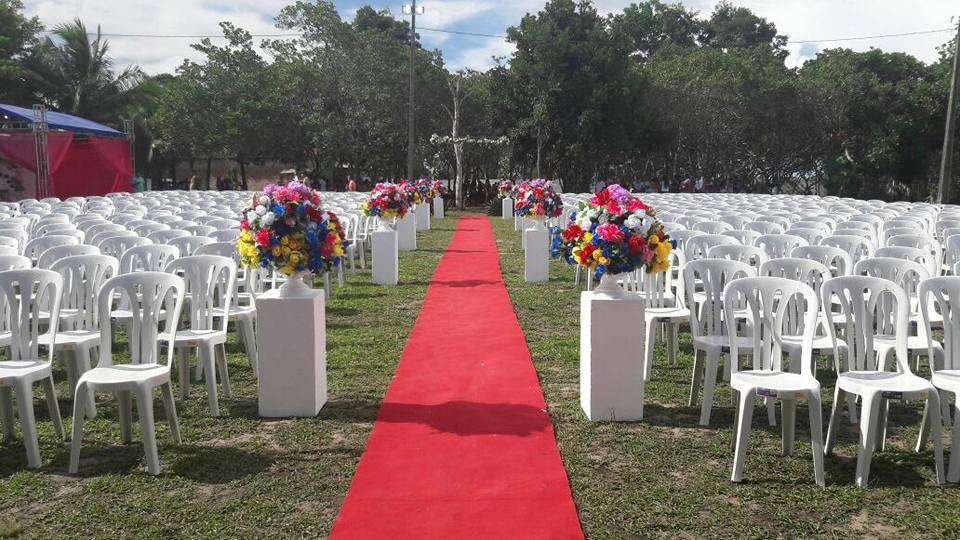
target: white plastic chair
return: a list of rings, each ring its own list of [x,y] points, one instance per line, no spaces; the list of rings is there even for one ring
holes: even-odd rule
[[[228,321],[222,314],[228,313],[236,284],[236,264],[232,259],[214,255],[194,255],[173,260],[166,268],[167,273],[183,273],[188,298],[189,324],[188,328],[178,329],[172,338],[174,347],[179,355],[179,380],[182,398],[187,399],[189,395],[189,355],[191,349],[196,348],[200,366],[207,384],[209,409],[212,416],[220,416],[217,392],[217,366],[219,371],[225,397],[231,397],[231,391],[224,347],[226,341]],[[216,316],[218,310],[221,316]]]
[[[168,346],[166,363],[161,363],[157,339],[175,332],[175,324],[169,321],[177,321],[183,304],[185,286],[182,279],[171,274],[155,272],[139,272],[115,277],[104,283],[97,300],[100,329],[99,359],[96,367],[82,375],[77,385],[74,402],[72,441],[69,471],[72,475],[78,472],[85,416],[80,408],[87,400],[87,393],[104,392],[114,393],[117,397],[120,418],[121,440],[129,442],[132,436],[132,397],[136,400],[147,467],[150,474],[159,474],[160,467],[155,436],[153,390],[159,386],[174,442],[180,445],[181,439],[171,384],[170,374],[173,357],[173,348]],[[112,350],[113,331],[110,316],[113,300],[118,293],[132,308],[132,330],[128,336],[130,347],[130,364],[114,364]],[[160,312],[172,314],[161,328]]]
[[[716,258],[740,261],[746,263],[755,268],[759,268],[763,263],[769,260],[764,250],[752,245],[718,245],[709,249],[708,258]]]
[[[740,243],[745,246],[754,246],[757,238],[758,238],[762,235],[758,232],[749,230],[735,230],[731,231],[727,231],[721,234],[735,238]]]
[[[751,335],[743,336],[748,340],[755,366],[752,370],[740,371],[736,362],[732,363],[731,387],[737,400],[736,433],[733,471],[730,479],[736,483],[742,480],[755,400],[759,396],[780,401],[782,409],[782,438],[784,456],[793,455],[797,400],[808,401],[815,477],[817,485],[824,486],[823,439],[820,385],[812,370],[812,347],[819,310],[819,300],[813,289],[797,281],[772,277],[758,277],[736,280],[728,284],[724,293],[725,318],[729,336],[739,336],[737,318],[734,314],[734,306],[745,302]],[[783,351],[781,345],[788,328],[801,329],[803,334],[794,336],[799,346],[799,373],[784,370],[782,366]],[[740,353],[741,340],[732,339],[730,354],[735,359]],[[789,320],[798,317],[803,320]]]
[[[39,353],[41,330],[40,310],[42,305],[49,305],[52,318],[45,331],[51,338],[57,334],[62,278],[56,272],[40,269],[0,271],[0,300],[6,328],[10,336],[10,361],[0,361],[0,420],[7,438],[12,437],[14,417],[12,398],[16,393],[17,410],[27,454],[28,466],[35,469],[42,465],[33,406],[33,385],[40,382],[46,397],[49,413],[57,436],[63,439],[64,433],[51,368],[53,356],[52,349],[44,360]]]
[[[175,238],[169,241],[168,244],[175,247],[179,250],[181,258],[192,255],[198,247],[215,242],[212,238],[204,236],[187,236],[185,237]]]
[[[821,241],[821,245],[838,248],[849,254],[854,264],[858,261],[873,256],[874,247],[870,240],[865,237],[847,234],[838,235],[827,236]]]
[[[36,262],[44,251],[53,247],[71,245],[77,245],[80,243],[78,239],[71,236],[53,235],[32,239],[25,245],[23,255]]]
[[[825,455],[831,455],[842,405],[848,393],[861,398],[860,435],[856,474],[856,485],[863,488],[867,485],[874,446],[882,446],[885,439],[887,399],[909,400],[926,399],[930,420],[929,425],[934,445],[936,475],[938,484],[942,484],[944,479],[939,396],[932,383],[912,373],[907,358],[906,332],[896,332],[894,349],[897,371],[884,371],[880,369],[868,369],[869,358],[874,354],[874,329],[889,326],[902,329],[908,327],[909,301],[905,292],[895,283],[885,279],[868,276],[845,276],[829,280],[822,285],[821,292],[823,305],[833,305],[835,300],[839,303],[849,354],[856,369],[843,371],[839,363],[835,364],[838,375],[825,447]],[[836,338],[833,310],[825,310],[831,335]],[[835,357],[840,357],[837,349]]]
[[[817,246],[800,246],[793,249],[792,257],[808,259],[816,261],[824,265],[830,269],[832,277],[836,277],[844,275],[849,275],[853,270],[854,262],[849,253],[837,247],[816,245]]]
[[[52,247],[44,251],[40,256],[37,262],[36,267],[44,269],[50,269],[54,263],[66,257],[78,255],[95,255],[101,253],[99,249],[94,246],[83,244],[77,245],[68,245]]]
[[[700,425],[709,425],[717,373],[722,354],[729,352],[729,339],[723,321],[723,290],[729,282],[739,278],[756,276],[756,270],[745,263],[730,260],[716,259],[702,259],[695,261],[687,262],[682,270],[687,299],[696,301],[696,305],[690,306],[690,324],[694,354],[694,361],[689,406],[695,406],[702,378],[703,384],[703,395],[701,407]],[[733,371],[728,367],[739,359],[729,358],[726,373]],[[698,282],[703,289],[699,295],[695,295]],[[705,361],[701,359],[701,352],[705,357]]]
[[[260,274],[259,269],[241,268],[238,263],[238,276],[229,310],[229,322],[233,322],[237,331],[238,342],[242,344],[247,354],[250,366],[254,373],[258,374],[258,358],[255,327],[257,313],[256,308],[256,301],[257,287],[252,283]],[[195,255],[216,255],[233,259],[237,264],[239,256],[234,243],[222,242],[204,245],[198,248]],[[239,291],[241,283],[246,283],[247,294],[241,295]],[[241,303],[241,298],[250,299],[245,303]],[[216,316],[220,316],[223,312],[217,309]]]
[[[793,249],[800,246],[808,245],[808,242],[803,238],[790,234],[770,234],[760,236],[754,244],[765,251],[770,259],[782,258],[791,256]]]
[[[686,260],[690,261],[707,258],[709,250],[715,246],[726,245],[733,245],[737,244],[737,240],[729,236],[717,234],[701,234],[688,239],[684,247],[684,255]]]
[[[679,327],[681,323],[689,321],[690,313],[685,301],[685,289],[683,283],[683,274],[679,272],[678,283],[674,283],[673,272],[669,270],[656,274],[650,274],[640,271],[641,294],[645,301],[645,338],[644,377],[646,381],[650,379],[654,357],[654,348],[657,329],[663,324],[666,331],[666,345],[669,365],[674,365],[678,346]],[[671,251],[671,268],[682,268],[684,263],[683,256],[679,251]]]

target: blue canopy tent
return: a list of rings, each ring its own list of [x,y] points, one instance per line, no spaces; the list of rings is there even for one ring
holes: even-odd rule
[[[20,167],[26,174],[33,173],[36,179],[14,196],[39,198],[54,196],[63,198],[72,196],[101,195],[111,192],[131,190],[132,166],[132,134],[125,133],[90,120],[59,112],[48,112],[42,105],[30,109],[0,103],[0,156]]]

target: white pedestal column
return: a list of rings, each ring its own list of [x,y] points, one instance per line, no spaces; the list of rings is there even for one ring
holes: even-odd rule
[[[408,212],[406,216],[402,219],[397,221],[398,245],[400,251],[411,251],[416,250],[416,229],[417,231],[416,215],[412,212]]]
[[[524,231],[525,249],[525,259],[524,276],[526,282],[539,282],[548,281],[549,277],[549,232],[543,225],[542,220],[533,220],[531,228]]]
[[[372,281],[377,284],[384,285],[397,285],[399,278],[398,251],[398,230],[385,228],[371,233],[372,239],[371,247]]]
[[[258,296],[256,302],[258,321],[256,332],[259,362],[257,386],[259,416],[264,417],[315,417],[327,400],[325,317],[324,291],[317,289],[304,289],[295,297],[281,297],[279,290],[272,290]]]
[[[581,406],[590,421],[637,421],[643,419],[644,395],[644,301],[639,295],[623,291],[616,283],[616,277],[604,275],[597,290],[581,293],[580,316],[580,388]]]
[[[507,198],[502,199],[502,219],[512,219],[514,216],[514,202],[512,198],[507,197]]]
[[[416,206],[415,214],[416,216],[416,230],[430,230],[430,209],[428,203],[421,203]]]
[[[434,219],[444,219],[445,215],[445,205],[443,197],[437,197],[433,199],[433,205]]]

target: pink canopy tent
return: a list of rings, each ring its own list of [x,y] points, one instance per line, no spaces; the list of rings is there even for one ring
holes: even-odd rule
[[[45,193],[61,198],[76,196],[103,195],[112,192],[131,191],[132,167],[130,145],[130,139],[124,134],[98,124],[58,113],[52,113],[66,118],[61,126],[51,120],[50,127],[66,130],[45,132],[47,161],[49,170]],[[0,157],[16,165],[28,173],[36,174],[38,169],[37,140],[35,131],[23,129],[0,129]],[[9,106],[0,106],[8,117],[21,117],[19,109]],[[39,186],[25,186],[27,193],[35,193]],[[76,119],[76,124],[67,122]]]

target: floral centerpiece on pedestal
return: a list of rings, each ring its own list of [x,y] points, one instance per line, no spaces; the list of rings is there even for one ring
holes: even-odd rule
[[[561,198],[556,194],[551,181],[538,179],[519,183],[515,186],[514,205],[517,215],[533,219],[539,219],[559,217],[562,213],[563,205]]]
[[[571,214],[569,224],[560,234],[555,246],[560,255],[570,264],[577,264],[595,270],[597,277],[612,274],[628,273],[642,268],[648,273],[662,272],[670,268],[669,256],[673,246],[661,223],[656,218],[655,211],[618,184],[613,184],[591,197],[588,202],[580,204],[579,210]]]
[[[385,182],[376,184],[370,193],[368,200],[362,204],[363,215],[380,218],[383,224],[391,223],[395,220],[404,218],[409,210],[410,202],[406,195],[401,190],[399,185]]]
[[[498,197],[501,199],[512,198],[515,187],[514,183],[509,180],[502,180],[498,185]]]
[[[439,192],[435,184],[439,184],[439,182],[435,182],[429,179],[424,178],[416,181],[415,185],[420,195],[421,201],[430,201],[440,195]]]
[[[421,193],[416,184],[403,179],[397,186],[400,194],[407,199],[410,206],[421,204],[423,200]]]
[[[443,197],[448,191],[448,187],[442,181],[438,180],[434,180],[430,183],[434,194],[433,198],[439,197]]]
[[[243,213],[244,218],[241,222],[241,233],[236,245],[244,266],[252,268],[271,268],[288,276],[322,273],[330,271],[340,264],[347,243],[344,230],[336,214],[325,210],[321,207],[319,194],[300,182],[295,181],[285,185],[268,184],[262,192],[255,194]]]

